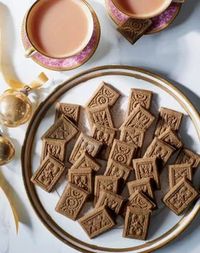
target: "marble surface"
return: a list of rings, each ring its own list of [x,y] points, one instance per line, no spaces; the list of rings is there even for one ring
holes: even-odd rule
[[[20,35],[22,21],[25,13],[33,1],[29,0],[2,0],[0,3],[0,18],[4,25],[2,30],[3,46],[3,61],[12,76],[24,82],[29,82],[35,78],[39,72],[44,71],[49,76],[50,80],[46,86],[39,92],[35,93],[32,99],[38,102],[42,101],[58,84],[67,79],[76,73],[96,66],[108,64],[123,64],[144,67],[160,74],[172,81],[178,87],[189,97],[200,111],[200,92],[199,79],[200,57],[200,2],[196,0],[191,0],[187,1],[176,21],[165,31],[156,35],[146,36],[133,46],[131,45],[118,34],[113,24],[107,16],[103,4],[103,0],[90,0],[100,19],[102,30],[102,35],[99,47],[95,54],[90,61],[83,66],[75,70],[67,72],[55,72],[44,69],[25,57]],[[14,226],[6,200],[0,194],[0,253],[23,253],[28,251],[30,253],[41,253],[45,252],[52,253],[75,253],[76,251],[70,248],[55,238],[41,223],[34,212],[28,200],[23,183],[21,172],[20,157],[20,147],[22,144],[27,125],[14,129],[4,129],[11,136],[16,147],[16,158],[13,162],[6,166],[1,167],[1,172],[4,176],[9,184],[16,208],[19,214],[20,222],[19,235],[15,234]],[[173,242],[157,252],[162,253],[172,252],[175,253],[180,252],[184,253],[189,252],[196,253],[200,251],[200,216],[198,216],[185,233],[184,233]],[[0,92],[3,92],[7,87],[1,76]]]

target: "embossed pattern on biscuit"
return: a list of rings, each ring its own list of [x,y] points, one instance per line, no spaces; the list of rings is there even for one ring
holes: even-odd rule
[[[177,164],[186,163],[191,165],[193,169],[194,168],[197,168],[199,166],[200,162],[200,155],[189,149],[185,148],[183,148],[180,152],[177,158],[176,162]]]
[[[61,197],[56,206],[56,211],[65,216],[73,220],[76,220],[87,199],[88,195],[88,193],[82,189],[72,184],[68,184],[65,189]]]
[[[170,128],[166,129],[159,137],[158,135],[158,139],[159,139],[170,145],[176,149],[180,149],[183,145],[180,139],[174,131],[173,131]]]
[[[48,192],[51,192],[58,182],[63,174],[65,170],[63,163],[62,163],[53,157],[49,155],[42,161],[42,162],[40,166],[33,175],[31,179],[31,181],[39,186],[44,190]]]
[[[141,240],[145,240],[147,236],[150,219],[150,211],[145,211],[143,210],[130,207],[128,207],[126,212],[125,219],[125,224],[123,232],[123,236],[126,237]]]
[[[117,28],[118,31],[132,44],[134,44],[137,40],[141,38],[151,25],[152,23],[151,19],[139,19],[129,18],[124,24]]]
[[[159,188],[160,190],[160,179],[158,170],[156,160],[156,158],[152,157],[154,158],[144,158],[134,159],[133,162],[133,167],[135,172],[135,176],[137,180],[139,179],[146,178],[150,178],[153,180],[154,184],[158,190]]]
[[[139,105],[148,110],[149,110],[151,105],[152,99],[153,92],[152,94],[152,92],[148,90],[138,89],[131,89],[131,93],[129,97],[128,110],[128,116],[130,115],[135,108]]]
[[[113,106],[119,97],[120,96],[119,92],[118,92],[112,87],[108,84],[104,82],[102,82],[102,83],[95,93],[94,94],[91,99],[88,103],[87,106],[88,108],[97,107],[102,105],[106,105]]]
[[[66,117],[73,121],[75,123],[77,123],[79,119],[80,109],[80,105],[71,104],[67,103],[57,103],[56,106],[56,113],[55,120],[57,120],[62,114]]]
[[[47,131],[42,137],[42,139],[50,139],[63,141],[68,142],[74,137],[76,136],[76,135],[79,131],[77,127],[67,118],[63,116],[61,116]]]
[[[120,136],[120,140],[129,144],[132,144],[136,146],[137,147],[142,147],[144,140],[145,135],[145,131],[138,129],[134,127],[135,128],[127,127],[123,127],[121,130]]]
[[[184,115],[180,112],[170,109],[162,107],[161,106],[159,113],[158,121],[157,124],[155,132],[155,135],[158,136],[162,134],[168,128],[169,128],[174,131],[178,131],[181,125],[182,120],[183,116]]]
[[[81,133],[75,144],[70,156],[69,160],[71,163],[75,163],[79,158],[82,154],[84,152],[86,152],[93,157],[98,153],[101,147],[102,143],[98,141],[93,138],[82,133]]]
[[[191,165],[187,164],[181,164],[169,165],[168,169],[169,173],[169,184],[170,188],[174,187],[181,179],[186,178],[190,181],[192,181],[193,175],[193,173]]]
[[[171,188],[169,192],[164,196],[163,201],[168,208],[178,215],[181,215],[192,203],[199,195],[199,194],[197,191],[187,179],[183,178],[172,188]]]
[[[117,129],[109,127],[98,125],[94,125],[92,131],[92,137],[98,141],[99,141],[105,145],[110,146],[111,146],[113,142],[116,135]]]

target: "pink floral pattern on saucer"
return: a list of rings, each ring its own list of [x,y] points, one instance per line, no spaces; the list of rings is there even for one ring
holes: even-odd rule
[[[178,13],[182,5],[183,4],[177,3],[172,3],[163,13],[156,17],[152,18],[153,23],[151,27],[148,29],[147,33],[152,33],[160,31],[164,29],[174,20]],[[122,25],[129,17],[116,8],[112,1],[110,0],[106,0],[106,4],[107,8],[109,14],[113,20],[117,25]]]
[[[74,69],[80,66],[90,59],[96,50],[100,39],[100,26],[97,17],[94,17],[94,31],[92,36],[88,44],[83,50],[83,51],[78,54],[74,56],[62,59],[58,59],[52,58],[47,57],[38,52],[37,52],[30,57],[35,61],[35,62],[44,67],[53,70],[61,71]],[[26,34],[24,24],[23,26],[22,35],[22,39],[25,50],[29,48],[31,44]]]

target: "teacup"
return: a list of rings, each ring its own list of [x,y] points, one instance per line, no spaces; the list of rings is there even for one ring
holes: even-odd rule
[[[154,17],[160,14],[168,8],[169,6],[173,1],[174,0],[111,0],[117,9],[121,11],[123,13],[132,18],[141,19],[146,19]]]
[[[25,29],[29,40],[32,46],[26,50],[26,56],[29,57],[38,52],[45,56],[52,58],[60,59],[70,57],[75,55],[79,53],[86,47],[90,40],[92,36],[94,29],[94,22],[91,8],[88,3],[84,0],[38,0],[32,5],[27,14],[25,20]]]

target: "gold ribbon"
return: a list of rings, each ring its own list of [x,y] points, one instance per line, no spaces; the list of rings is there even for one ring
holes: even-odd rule
[[[15,90],[22,89],[27,86],[31,89],[37,89],[39,88],[48,81],[48,77],[42,72],[38,75],[39,76],[28,85],[18,80],[14,80],[11,75],[10,72],[11,72],[9,66],[3,64],[3,46],[7,45],[6,44],[6,43],[3,44],[2,28],[5,24],[4,25],[5,21],[2,19],[2,15],[0,15],[1,16],[0,25],[0,71],[2,74],[3,78],[10,88]],[[14,207],[12,199],[11,200],[10,187],[8,183],[7,183],[2,174],[0,170],[0,187],[2,190],[10,205],[14,219],[15,223],[16,231],[18,234],[19,223],[19,219],[16,211]],[[4,10],[3,6],[0,5],[0,14],[5,14],[5,10]]]
[[[0,173],[0,189],[2,189],[2,191],[7,199],[12,211],[13,216],[15,224],[16,232],[17,233],[18,233],[19,225],[19,218],[13,203],[10,192],[9,187],[10,189],[10,187],[4,178],[1,172]]]

